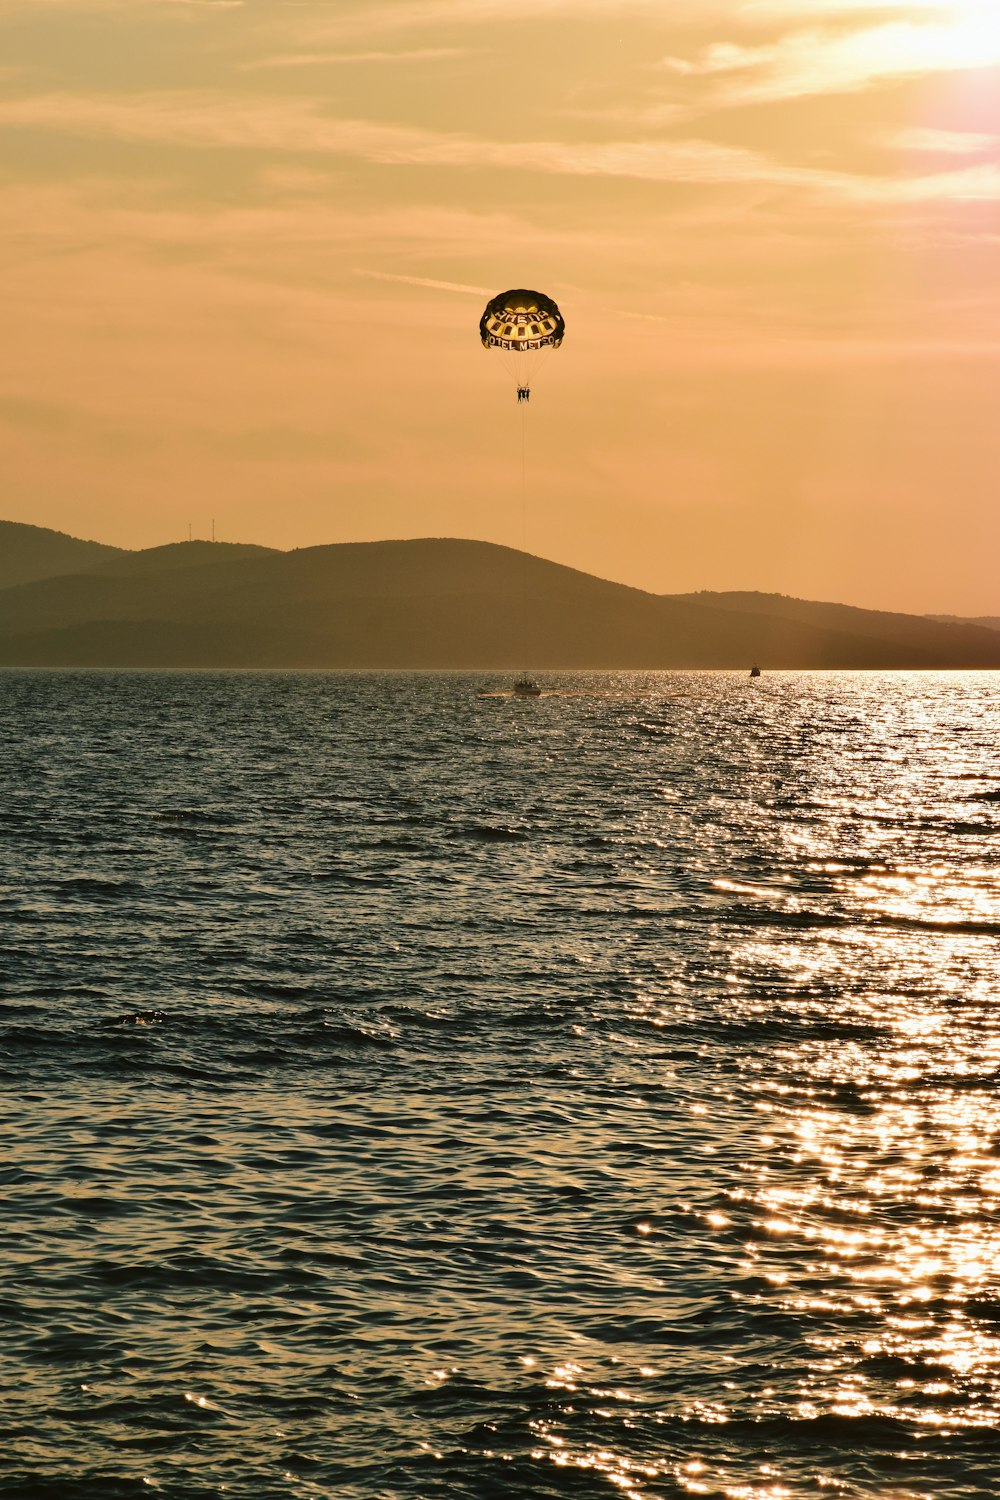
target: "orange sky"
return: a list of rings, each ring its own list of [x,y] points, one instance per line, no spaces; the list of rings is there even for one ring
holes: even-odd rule
[[[3,347],[0,424],[4,486],[0,515],[132,547],[206,533],[286,547],[331,541],[448,534],[521,544],[518,415],[507,378],[476,338],[485,296],[510,286],[540,286],[560,301],[568,331],[530,406],[529,550],[645,589],[754,588],[912,611],[1000,614],[1000,158],[1000,3],[972,0],[278,0],[0,0]]]

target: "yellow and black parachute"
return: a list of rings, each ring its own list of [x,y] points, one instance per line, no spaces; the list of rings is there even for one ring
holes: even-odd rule
[[[562,342],[565,330],[564,319],[555,301],[543,293],[525,289],[514,289],[501,293],[490,300],[480,320],[480,336],[485,347],[520,353],[558,347]]]
[[[517,378],[517,402],[528,401],[530,394],[530,377],[536,373],[540,358],[561,345],[565,330],[564,319],[555,301],[544,293],[526,289],[512,289],[497,295],[489,301],[480,320],[480,337],[485,348],[499,350],[504,357],[504,363]]]

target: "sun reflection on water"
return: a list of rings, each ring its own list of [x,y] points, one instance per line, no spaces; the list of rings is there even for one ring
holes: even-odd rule
[[[149,1478],[174,1495],[222,1491],[422,1500],[431,1495],[710,1497],[732,1500],[966,1500],[972,1484],[1000,1494],[994,1432],[1000,1420],[1000,1062],[998,806],[980,795],[994,784],[1000,714],[992,681],[788,675],[757,696],[721,674],[627,695],[545,701],[516,727],[455,683],[226,688],[241,707],[223,739],[235,766],[205,828],[162,831],[177,810],[177,767],[141,801],[152,754],[130,769],[114,756],[113,810],[121,776],[133,776],[143,890],[66,894],[65,858],[97,859],[35,788],[18,854],[30,857],[43,805],[64,838],[38,909],[72,911],[48,956],[25,906],[20,1013],[6,1033],[15,1087],[33,1090],[9,1162],[10,1288],[27,1313],[0,1399],[32,1410],[15,1454],[26,1494],[54,1461],[69,1494],[102,1443],[129,1491]],[[309,815],[275,814],[273,778],[260,783],[253,726],[288,692],[305,747],[286,778]],[[135,902],[143,930],[117,970],[94,939]],[[208,721],[183,690],[178,736]],[[152,932],[160,944],[137,999],[133,979]],[[74,1001],[54,1020],[50,963]],[[213,888],[202,909],[189,890],[194,861]],[[210,744],[183,789],[199,805]]]

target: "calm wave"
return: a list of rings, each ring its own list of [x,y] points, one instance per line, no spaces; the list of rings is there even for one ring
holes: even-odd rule
[[[742,1500],[814,1496],[961,1500],[1000,1492],[1000,1023],[999,690],[989,674],[678,674],[548,678],[551,695],[527,702],[476,695],[487,679],[438,675],[2,673],[0,953],[4,1117],[2,1495],[13,1497],[343,1497],[348,1500],[721,1496]]]

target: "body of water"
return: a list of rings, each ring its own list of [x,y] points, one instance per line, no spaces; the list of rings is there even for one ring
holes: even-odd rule
[[[540,700],[478,696],[489,680],[459,675],[93,673],[0,673],[0,1071],[4,1117],[0,1238],[0,1495],[25,1500],[132,1497],[378,1500],[726,1497],[730,1500],[963,1500],[1000,1493],[1000,865],[1000,683],[989,674],[609,674],[550,678]]]

